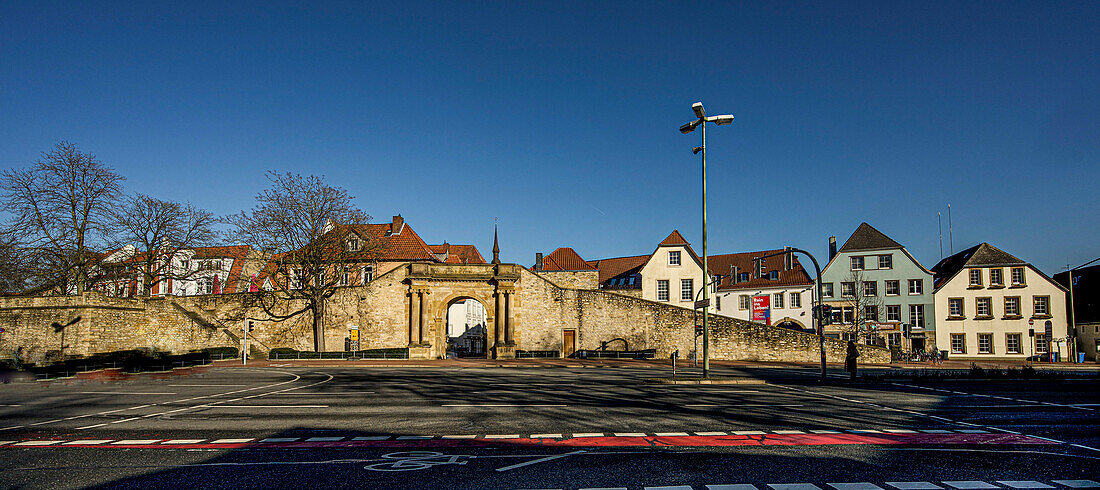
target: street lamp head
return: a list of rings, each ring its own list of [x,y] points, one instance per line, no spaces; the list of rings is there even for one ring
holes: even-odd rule
[[[692,132],[700,124],[700,120],[696,120],[685,124],[680,127],[680,133],[686,134]]]
[[[705,111],[702,102],[696,102],[691,106],[694,112],[697,117],[702,118],[706,117]]]
[[[734,115],[721,115],[717,116],[712,116],[705,118],[709,122],[713,122],[717,125],[727,125],[732,123],[734,119]]]

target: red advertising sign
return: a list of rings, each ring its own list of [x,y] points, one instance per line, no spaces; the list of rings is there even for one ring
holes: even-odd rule
[[[761,296],[754,296],[752,299],[752,320],[758,322],[762,322],[770,326],[770,296],[766,295]]]

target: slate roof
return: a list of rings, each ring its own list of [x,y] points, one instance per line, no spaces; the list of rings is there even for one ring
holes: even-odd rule
[[[898,249],[903,248],[902,245],[887,236],[864,221],[857,228],[839,250],[839,252],[849,252],[867,250]]]
[[[708,264],[711,274],[724,276],[718,286],[718,290],[731,290],[802,286],[812,286],[813,281],[796,257],[792,257],[792,269],[784,270],[784,256],[780,255],[764,259],[765,275],[759,278],[753,276],[753,259],[772,253],[782,252],[782,249],[715,255],[708,256]],[[751,274],[747,281],[735,282],[735,276],[731,275],[731,267],[736,267],[736,273],[745,272]],[[779,277],[776,281],[768,279],[768,271],[779,270]]]
[[[987,267],[1028,265],[1024,261],[987,243],[984,242],[945,258],[939,261],[932,269],[934,275],[935,287],[939,287],[961,270],[968,267]]]
[[[543,258],[543,271],[590,271],[598,269],[594,263],[584,260],[575,250],[569,247],[560,247]]]

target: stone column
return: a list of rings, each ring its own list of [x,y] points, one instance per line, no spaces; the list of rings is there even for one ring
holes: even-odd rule
[[[500,290],[495,295],[495,306],[494,329],[494,345],[502,345],[502,334],[505,327],[504,318],[504,313],[503,294]]]
[[[409,325],[409,345],[418,345],[420,342],[420,295],[418,291],[414,290],[410,292]]]
[[[514,338],[513,300],[514,292],[510,291],[504,293],[504,298],[505,312],[504,317],[505,329],[504,334],[505,345],[511,346],[515,345]]]
[[[429,304],[427,304],[427,297],[428,293],[422,290],[419,294],[421,295],[420,302],[420,308],[419,315],[420,315],[418,340],[421,345],[427,344],[426,340],[427,336]]]

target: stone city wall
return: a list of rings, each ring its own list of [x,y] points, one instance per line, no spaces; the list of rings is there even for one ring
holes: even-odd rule
[[[241,335],[251,319],[256,325],[250,337],[254,354],[278,347],[312,350],[311,315],[307,312],[283,321],[273,321],[269,311],[283,316],[301,309],[302,301],[282,301],[264,310],[249,293],[144,299],[112,298],[91,291],[80,296],[0,298],[0,325],[7,329],[0,337],[0,356],[8,357],[17,351],[23,360],[41,361],[48,351],[60,350],[61,338],[50,325],[75,322],[65,330],[65,354],[86,355],[98,352],[143,348],[174,352],[221,346],[240,346]],[[601,290],[564,288],[530,271],[521,268],[513,304],[517,350],[563,350],[563,330],[576,330],[576,349],[598,349],[603,341],[622,338],[631,349],[656,349],[658,358],[666,358],[677,349],[683,358],[693,351],[694,312],[688,309]],[[341,288],[327,301],[325,315],[326,351],[343,351],[349,327],[358,326],[361,349],[407,347],[409,339],[408,328],[409,296],[408,267],[399,267],[377,277],[369,285]],[[817,336],[725,317],[712,316],[712,359],[818,362],[819,356]],[[480,301],[488,311],[491,340],[495,316],[494,284],[485,280],[462,280],[463,266],[458,266],[448,278],[421,284],[432,292],[425,296],[430,314],[424,340],[431,342],[430,357],[444,356],[447,305],[469,297]],[[889,362],[889,351],[862,345],[861,362]],[[845,343],[826,338],[828,358],[835,363],[844,360]],[[478,277],[484,276],[483,266],[467,266]],[[622,342],[614,342],[608,348],[622,349]]]

